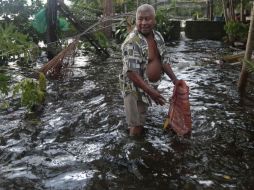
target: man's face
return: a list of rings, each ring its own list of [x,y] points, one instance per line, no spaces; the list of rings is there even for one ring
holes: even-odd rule
[[[139,32],[140,32],[144,35],[147,35],[151,33],[155,25],[155,17],[152,12],[148,10],[149,11],[142,11],[138,13],[136,20],[136,26]]]

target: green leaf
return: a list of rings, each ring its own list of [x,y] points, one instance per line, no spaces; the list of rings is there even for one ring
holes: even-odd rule
[[[20,57],[21,54],[24,54],[25,61],[27,62],[31,59],[32,59],[33,54],[30,53],[32,52],[36,53],[39,51],[35,51],[32,49],[38,49],[38,48],[34,43],[29,41],[28,35],[23,34],[19,32],[17,32],[17,30],[13,24],[4,24],[0,25],[0,45],[1,43],[0,50],[0,58],[4,58],[8,60],[9,59],[14,56]],[[35,57],[38,54],[34,54]]]

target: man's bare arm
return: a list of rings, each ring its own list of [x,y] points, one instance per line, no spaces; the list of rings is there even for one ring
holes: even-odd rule
[[[163,67],[163,71],[169,76],[173,83],[174,85],[176,83],[177,79],[170,65],[171,64],[163,64],[162,67]]]
[[[161,96],[161,94],[156,90],[148,85],[137,72],[133,71],[128,71],[127,74],[128,78],[132,81],[133,81],[134,84],[140,88],[144,90],[143,91],[147,93],[151,98],[152,99],[154,100],[156,104],[164,105],[165,104],[165,100],[163,96]]]

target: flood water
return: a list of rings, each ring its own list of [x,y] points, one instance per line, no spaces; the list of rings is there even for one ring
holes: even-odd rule
[[[118,75],[121,71],[122,67],[120,52],[115,51],[110,58],[106,59],[94,56],[88,56],[81,51],[75,59],[75,64],[71,66],[67,76],[59,80],[49,80],[47,89],[48,93],[44,108],[38,115],[26,114],[26,109],[14,107],[0,113],[0,189],[40,189],[63,190],[67,189],[106,190],[125,190],[129,189],[146,190],[187,190],[254,189],[254,107],[253,102],[242,104],[238,95],[236,85],[239,77],[240,65],[220,64],[219,57],[234,50],[225,47],[221,42],[205,40],[195,41],[186,39],[170,43],[168,49],[173,65],[173,69],[179,79],[185,79],[190,88],[190,98],[193,128],[191,137],[187,138],[178,137],[163,130],[163,122],[167,114],[169,105],[149,107],[145,136],[138,138],[132,138],[128,136],[124,112],[123,101],[118,86]],[[165,75],[159,88],[166,100],[171,97],[173,85]],[[25,69],[21,69],[13,65],[10,72],[14,80],[18,80],[20,72],[25,73]]]

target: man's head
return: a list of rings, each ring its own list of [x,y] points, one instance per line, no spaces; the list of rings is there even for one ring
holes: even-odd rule
[[[143,4],[137,8],[136,17],[136,26],[139,32],[140,32],[144,35],[150,35],[154,27],[156,22],[155,19],[155,11],[154,7],[148,4]]]

